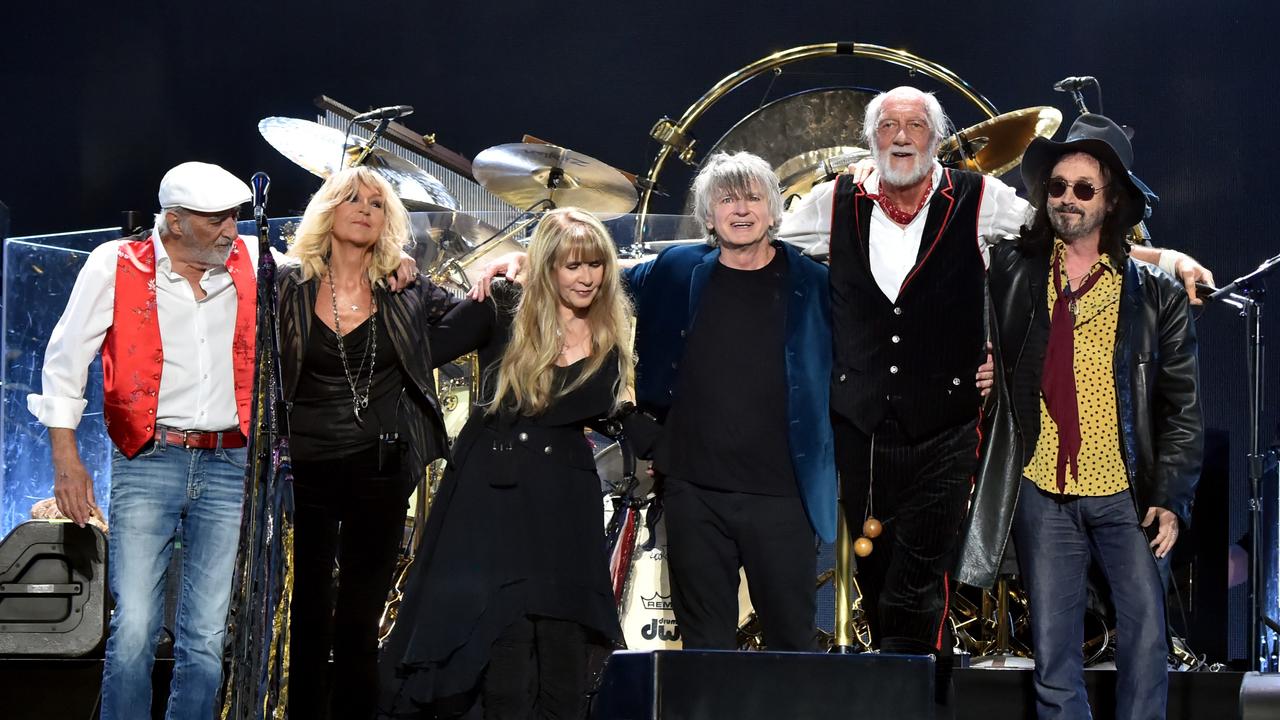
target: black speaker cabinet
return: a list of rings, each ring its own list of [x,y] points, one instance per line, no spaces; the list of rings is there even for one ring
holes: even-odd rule
[[[1243,720],[1272,720],[1280,716],[1280,674],[1249,672],[1244,674],[1240,688],[1239,703],[1239,717]]]
[[[106,592],[107,543],[104,534],[90,526],[81,528],[69,522],[36,520],[20,524],[0,544],[0,654],[16,655],[79,656],[90,652],[101,644],[105,632],[107,611]]]
[[[591,716],[595,720],[795,720],[832,718],[832,708],[839,708],[839,714],[861,720],[902,720],[933,717],[934,660],[928,656],[876,654],[843,655],[806,653],[703,651],[629,651],[613,653],[606,665]]]

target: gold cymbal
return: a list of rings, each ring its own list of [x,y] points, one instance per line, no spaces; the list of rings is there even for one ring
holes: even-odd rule
[[[868,151],[860,147],[840,145],[831,147],[820,148],[804,152],[785,161],[774,170],[780,179],[784,202],[788,202],[807,195],[815,185],[830,179],[844,170],[849,165],[871,155]]]
[[[364,140],[353,135],[345,137],[340,131],[306,120],[283,117],[268,117],[259,122],[258,127],[261,135],[276,149],[292,161],[318,177],[324,178],[349,165],[362,152]],[[386,179],[410,211],[458,210],[458,203],[438,179],[410,162],[380,148],[375,148],[362,163]]]
[[[1030,142],[1037,137],[1051,137],[1061,125],[1063,118],[1060,110],[1049,106],[1037,106],[1005,113],[959,131],[943,141],[939,149],[939,156],[946,163],[963,169],[995,176],[1001,175],[1017,166]]]
[[[481,185],[518,209],[529,208],[541,201],[549,200],[556,206],[574,206],[582,208],[606,219],[627,213],[633,209],[638,198],[635,186],[620,171],[592,157],[551,144],[529,143],[511,143],[488,148],[477,155],[473,163],[473,175]]]

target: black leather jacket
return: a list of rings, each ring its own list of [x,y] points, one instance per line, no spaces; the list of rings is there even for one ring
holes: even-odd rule
[[[400,293],[393,293],[384,288],[374,288],[379,308],[401,365],[412,384],[401,392],[397,408],[397,425],[403,441],[407,440],[410,468],[407,479],[409,483],[404,490],[406,498],[422,477],[429,462],[445,456],[448,446],[432,371],[438,364],[432,353],[428,338],[429,329],[461,302],[420,275],[418,281]],[[284,265],[278,268],[281,374],[285,401],[291,409],[309,337],[319,283],[316,279],[302,282],[300,266]]]
[[[1195,487],[1200,475],[1203,444],[1202,423],[1197,389],[1198,369],[1195,332],[1185,289],[1168,274],[1145,262],[1122,258],[1124,276],[1116,336],[1114,370],[1122,451],[1138,516],[1154,505],[1175,512],[1183,526],[1189,526]],[[993,248],[989,276],[997,377],[997,387],[969,512],[965,522],[956,580],[988,588],[995,580],[1007,543],[1023,468],[1034,450],[1039,431],[1039,382],[1048,335],[1047,287],[1050,256],[1007,241]]]

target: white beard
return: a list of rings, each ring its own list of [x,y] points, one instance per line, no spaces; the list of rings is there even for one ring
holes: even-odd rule
[[[880,174],[883,182],[891,186],[901,188],[910,187],[922,181],[933,169],[932,159],[925,154],[917,152],[913,166],[908,171],[901,171],[890,167],[891,151],[882,152],[876,149],[874,156],[877,170]]]

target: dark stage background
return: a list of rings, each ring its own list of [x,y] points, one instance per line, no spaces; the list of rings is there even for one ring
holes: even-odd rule
[[[1067,75],[1095,75],[1102,81],[1106,114],[1135,128],[1136,172],[1163,197],[1150,226],[1156,242],[1192,252],[1225,282],[1280,251],[1271,220],[1276,128],[1277,11],[1263,2],[1122,1],[942,3],[754,2],[383,2],[377,3],[163,2],[19,3],[5,9],[0,44],[0,129],[7,144],[0,196],[11,212],[11,236],[117,225],[121,209],[154,210],[157,182],[166,168],[190,159],[218,162],[242,177],[263,169],[273,177],[272,215],[296,214],[318,182],[271,149],[255,130],[258,119],[274,114],[314,119],[313,97],[323,93],[360,109],[404,102],[418,108],[404,123],[469,157],[491,145],[517,141],[527,131],[636,173],[646,171],[657,149],[647,130],[662,114],[676,117],[719,79],[769,52],[810,43],[849,40],[906,49],[953,70],[1004,111],[1039,104],[1057,105],[1069,121],[1075,116],[1068,96],[1050,91],[1051,83]],[[1199,322],[1206,419],[1231,433],[1230,540],[1244,533],[1245,372],[1243,322],[1220,307],[1206,311]],[[716,106],[694,129],[704,149],[759,102],[818,85],[858,85],[881,89],[912,81],[904,70],[868,60],[840,58],[787,66],[780,78],[759,78]],[[921,78],[916,84],[936,90],[961,128],[983,118],[966,100]],[[678,212],[689,173],[670,161],[660,180],[673,194],[654,209]],[[1243,656],[1244,594],[1232,592],[1233,657]],[[1265,423],[1267,440],[1277,424],[1273,399]],[[1276,307],[1268,321],[1269,335],[1277,336]],[[1270,372],[1272,399],[1280,391]]]

